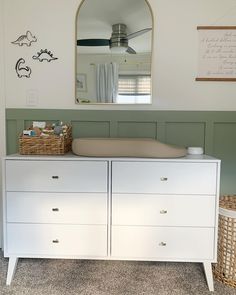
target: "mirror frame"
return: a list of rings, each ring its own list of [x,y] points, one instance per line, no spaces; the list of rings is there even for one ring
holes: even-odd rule
[[[153,96],[152,98],[153,90],[153,58],[154,38],[154,16],[153,11],[151,5],[148,0],[143,0],[147,5],[149,9],[152,22],[151,46],[151,63],[150,67],[151,79],[151,85],[150,102],[148,103],[97,103],[99,102],[83,103],[79,102],[79,97],[77,97],[77,88],[76,84],[77,78],[77,58],[78,53],[77,38],[77,21],[79,12],[81,8],[81,7],[86,0],[82,0],[79,5],[76,11],[75,16],[75,57],[74,64],[75,68],[74,77],[74,90],[75,104],[83,106],[97,105],[120,106],[135,106],[152,105],[153,101]]]

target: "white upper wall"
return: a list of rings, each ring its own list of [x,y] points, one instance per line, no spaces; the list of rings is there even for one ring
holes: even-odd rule
[[[236,110],[236,82],[195,82],[197,73],[198,39],[197,25],[235,25],[236,17],[236,0],[149,0],[154,15],[152,72],[153,82],[153,104],[149,106],[87,106],[75,105],[75,59],[76,53],[75,38],[76,11],[82,0],[0,0],[4,5],[5,41],[4,39],[6,69],[5,70],[6,108],[27,108],[78,109],[130,109],[171,110]],[[36,43],[29,47],[10,44],[21,35],[25,34],[28,29],[39,39]],[[27,66],[31,67],[32,71],[31,78],[18,78],[15,71],[15,66],[18,58],[24,58]],[[31,58],[41,49],[49,49],[58,60],[50,62],[40,62]]]
[[[0,132],[0,165],[1,167],[2,160],[2,156],[4,156],[6,152],[5,141],[5,103],[4,82],[4,70],[3,66],[4,64],[3,59],[4,61],[3,48],[3,44],[4,43],[0,42],[0,92],[0,127],[1,125]],[[0,167],[0,248],[2,248],[2,232],[3,234],[2,225],[2,170]],[[1,0],[0,3],[0,40],[3,40],[3,8]]]
[[[4,129],[5,123],[5,94],[4,87],[5,85],[4,80],[5,82],[4,75],[4,59],[3,42],[0,42],[0,89],[0,127],[1,125],[0,132],[0,156],[5,154],[5,143],[3,139],[5,138],[5,127]],[[0,40],[3,40],[3,12],[3,8],[2,4],[3,4],[0,0]],[[1,174],[1,168],[0,170],[0,176]]]

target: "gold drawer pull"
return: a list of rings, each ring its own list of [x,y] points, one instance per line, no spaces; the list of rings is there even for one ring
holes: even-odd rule
[[[57,239],[53,240],[52,239],[52,243],[59,243],[59,240]]]
[[[169,179],[166,177],[161,177],[160,180],[163,181],[167,181]]]
[[[160,210],[160,214],[167,214],[167,210]]]
[[[165,246],[168,245],[164,242],[161,242],[160,241],[159,246]]]
[[[58,212],[59,210],[59,208],[52,208],[53,213],[54,212]]]
[[[54,176],[53,174],[52,179],[59,179],[59,176],[55,175]]]

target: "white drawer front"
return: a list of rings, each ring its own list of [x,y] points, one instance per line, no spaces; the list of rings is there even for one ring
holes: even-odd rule
[[[212,195],[216,193],[216,179],[217,163],[208,163],[164,162],[123,162],[113,161],[112,166],[112,174],[113,178],[112,185],[112,189],[113,193],[150,193],[173,194],[199,194]]]
[[[91,225],[73,225],[37,224],[10,224],[7,225],[7,247],[6,251],[11,255],[17,255],[21,256],[26,255],[50,255],[54,256],[61,255],[69,255],[89,256],[94,257],[107,255],[107,227],[102,225],[93,226]]]
[[[148,225],[153,226],[157,225],[176,226],[200,226],[213,227],[215,223],[215,196],[191,195],[166,195],[144,194],[113,194],[112,201],[112,225]]]
[[[107,193],[46,193],[24,192],[7,192],[7,222],[41,223],[59,223],[82,224],[107,224]]]
[[[213,259],[214,247],[214,228],[204,228],[160,227],[151,227],[113,226],[112,241],[112,256],[119,258],[139,258],[146,259],[144,258],[153,259],[180,260],[184,261]]]
[[[70,192],[107,192],[107,161],[101,161],[46,161],[6,160],[6,187],[7,191],[25,191]]]

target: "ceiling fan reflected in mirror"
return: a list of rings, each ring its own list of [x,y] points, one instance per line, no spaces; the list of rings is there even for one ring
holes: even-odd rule
[[[126,52],[130,54],[136,54],[136,51],[127,44],[129,40],[139,36],[148,32],[153,29],[151,28],[147,28],[127,35],[127,26],[124,24],[118,23],[120,24],[116,24],[112,25],[112,34],[110,39],[81,39],[77,40],[77,46],[109,46],[111,51],[114,53],[122,53]]]

